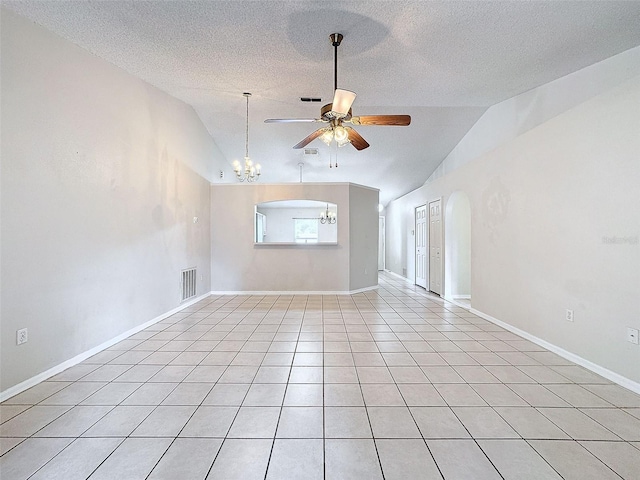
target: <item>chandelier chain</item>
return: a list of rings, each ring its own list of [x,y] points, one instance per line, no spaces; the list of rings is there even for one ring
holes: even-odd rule
[[[250,93],[245,93],[246,101],[246,129],[245,134],[246,132],[245,141],[245,157],[248,158],[249,156],[249,146],[248,148],[249,142],[249,99]]]

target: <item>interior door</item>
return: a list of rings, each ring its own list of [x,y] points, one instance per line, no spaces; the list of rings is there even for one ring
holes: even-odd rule
[[[415,209],[415,253],[416,257],[415,268],[415,284],[426,289],[427,287],[427,205],[423,205]]]
[[[378,246],[379,244],[378,261],[378,270],[382,272],[385,268],[385,217],[380,215],[379,220],[379,241]]]
[[[429,265],[429,290],[441,296],[442,272],[442,262],[441,258],[442,240],[442,226],[441,201],[437,200],[429,203],[429,248],[430,252]]]

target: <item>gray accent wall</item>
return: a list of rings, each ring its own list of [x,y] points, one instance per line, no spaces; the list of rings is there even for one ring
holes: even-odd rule
[[[356,290],[378,284],[378,266],[377,261],[378,257],[379,227],[379,216],[378,207],[379,195],[377,190],[365,188],[354,185],[349,186],[350,198],[349,207],[350,211],[349,236],[350,249],[349,266],[349,272],[350,290]]]

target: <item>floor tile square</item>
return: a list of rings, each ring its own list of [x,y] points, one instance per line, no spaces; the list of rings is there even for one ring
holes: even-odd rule
[[[276,435],[277,438],[323,438],[323,427],[324,423],[322,407],[289,407],[285,406],[282,409]]]
[[[371,438],[372,435],[365,407],[325,407],[324,411],[325,421],[325,438]]]
[[[356,367],[357,372],[359,380],[361,384],[370,383],[394,383],[393,379],[387,367]]]
[[[209,480],[219,479],[232,480],[264,480],[272,445],[272,440],[259,439],[226,439],[224,442],[212,467],[207,478]]]
[[[291,407],[322,407],[322,384],[288,384],[284,399],[284,405]]]
[[[324,386],[324,406],[364,406],[363,396],[361,390],[361,385],[357,384],[328,384]]]
[[[195,411],[196,406],[159,406],[132,432],[131,437],[176,437]]]
[[[374,443],[372,439],[327,439],[325,442],[325,470],[327,479],[375,480],[382,480],[382,473],[379,464]]]
[[[154,406],[117,406],[103,417],[85,432],[83,436],[90,437],[125,437],[130,435],[137,427],[153,410]]]
[[[242,406],[234,420],[227,438],[274,438],[280,413],[280,407],[248,407]]]
[[[452,478],[482,480],[497,480],[502,478],[493,465],[491,464],[477,444],[472,440],[427,440],[427,444],[440,470],[446,479]]]
[[[180,437],[217,437],[224,438],[227,434],[231,425],[235,418],[238,411],[238,407],[211,406],[199,406],[183,428],[180,433]]]
[[[172,444],[155,467],[148,478],[150,480],[196,479],[204,479],[206,476],[219,450],[222,443],[222,439],[202,438],[177,438]]]
[[[146,478],[172,442],[173,438],[127,438],[116,449],[95,471],[91,477],[92,480],[96,479],[101,480],[112,480],[115,478],[126,478],[130,479],[139,478]]]
[[[145,383],[132,394],[123,401],[121,405],[160,405],[164,399],[179,385],[176,383]]]
[[[524,439],[568,439],[569,437],[566,433],[540,413],[537,409],[530,407],[494,407],[495,411]]]
[[[379,439],[377,437],[375,441],[385,480],[429,480],[441,477],[436,465],[424,441],[415,439]]]
[[[286,388],[286,384],[263,384],[253,383],[250,388],[243,402],[243,406],[282,406]]]
[[[268,480],[286,480],[294,478],[298,478],[307,480],[320,480],[324,479],[324,448],[322,439],[291,439],[277,438],[274,443],[266,478]]]
[[[361,385],[362,393],[366,406],[404,406],[405,402],[396,384],[392,383],[386,384],[365,384]]]
[[[323,367],[305,367],[293,366],[290,373],[289,380],[289,384],[308,384],[312,383],[321,384],[323,383]]]
[[[478,443],[493,464],[504,478],[506,480],[563,480],[553,469],[528,443],[523,440],[480,440]]]
[[[479,439],[486,438],[493,438],[497,439],[504,438],[520,438],[520,436],[511,428],[507,422],[503,419],[490,407],[453,407],[453,412],[463,424],[473,438]]]
[[[376,439],[381,438],[421,438],[421,434],[417,427],[409,410],[406,406],[398,407],[368,406],[367,409],[373,435]]]
[[[324,384],[343,383],[358,383],[358,379],[355,367],[351,366],[338,367],[330,366],[324,366]]]
[[[449,407],[410,407],[410,410],[417,425],[422,435],[426,439],[431,438],[436,439],[469,438],[470,436],[464,426]]]

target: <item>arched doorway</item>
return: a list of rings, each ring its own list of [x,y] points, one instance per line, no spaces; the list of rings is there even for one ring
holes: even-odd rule
[[[449,196],[446,207],[445,214],[445,298],[455,301],[467,307],[471,307],[471,211],[469,197],[463,191],[457,191]]]

